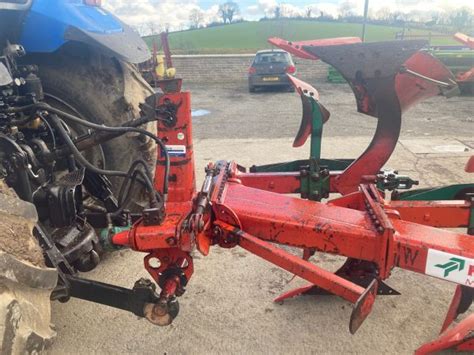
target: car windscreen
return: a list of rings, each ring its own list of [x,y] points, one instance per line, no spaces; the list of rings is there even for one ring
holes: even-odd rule
[[[264,53],[260,53],[256,55],[254,62],[256,64],[277,63],[288,63],[290,62],[290,58],[288,53],[282,52],[266,52]]]

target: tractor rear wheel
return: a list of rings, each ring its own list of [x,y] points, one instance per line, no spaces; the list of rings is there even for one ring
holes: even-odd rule
[[[40,353],[51,345],[57,333],[51,327],[51,308],[50,295],[57,283],[57,270],[45,267],[42,251],[32,233],[32,229],[36,220],[36,210],[34,205],[21,200],[0,181],[0,354],[23,354]]]
[[[100,54],[81,44],[67,45],[57,53],[45,55],[35,55],[29,58],[28,62],[33,62],[39,66],[39,76],[42,82],[46,100],[50,105],[81,117],[91,122],[111,126],[116,126],[139,116],[139,104],[144,102],[146,98],[154,93],[153,89],[145,81],[133,65]],[[141,159],[145,160],[150,167],[150,171],[154,173],[156,158],[156,145],[152,140],[145,136],[134,134],[129,134],[114,139],[84,153],[87,159],[96,166],[105,169],[112,170],[127,171],[134,160]],[[140,210],[146,200],[143,191],[137,191],[133,194],[134,198],[130,207],[135,210]],[[84,127],[68,123],[74,132],[79,135],[87,131]],[[122,178],[111,177],[114,192],[118,191]],[[152,133],[156,133],[156,124],[152,122],[144,128]]]

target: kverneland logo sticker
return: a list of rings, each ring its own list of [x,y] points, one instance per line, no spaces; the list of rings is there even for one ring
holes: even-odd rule
[[[436,250],[430,249],[429,248],[427,258],[425,272],[428,275],[447,280],[460,284],[474,287],[474,259],[464,257]]]
[[[453,257],[449,259],[450,261],[444,264],[438,264],[434,267],[438,267],[444,270],[444,275],[442,276],[446,277],[450,275],[448,274],[454,271],[461,271],[464,269],[465,261],[466,260],[455,257]]]

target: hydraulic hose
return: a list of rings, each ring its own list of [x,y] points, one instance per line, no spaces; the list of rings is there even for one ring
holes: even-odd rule
[[[4,111],[9,113],[22,112],[34,109],[42,109],[56,114],[66,119],[76,123],[96,130],[121,134],[131,132],[139,133],[149,137],[160,147],[165,160],[165,168],[163,186],[163,194],[165,201],[168,193],[168,181],[170,166],[170,160],[168,152],[164,143],[160,138],[144,129],[136,127],[123,126],[117,127],[112,127],[93,123],[85,120],[44,103],[38,103],[20,107],[10,108]],[[65,132],[67,137],[63,137],[76,158],[80,162],[90,170],[100,174],[126,177],[127,173],[120,171],[111,171],[99,169],[91,164],[85,159],[72,141],[60,123],[56,128]]]

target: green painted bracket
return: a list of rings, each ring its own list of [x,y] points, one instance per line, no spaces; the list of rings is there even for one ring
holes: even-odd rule
[[[309,101],[311,108],[311,126],[312,124],[310,140],[310,158],[306,160],[301,160],[257,166],[253,166],[248,170],[252,173],[265,172],[271,173],[269,172],[300,172],[304,170],[313,175],[318,174],[320,169],[326,169],[330,171],[344,171],[355,159],[321,159],[322,134],[324,121],[323,118],[323,113],[319,103],[313,96],[306,95],[304,99]],[[308,181],[302,182],[302,191],[304,191],[306,196],[312,195],[315,190],[309,186],[313,186],[313,183]],[[314,161],[316,161],[319,168],[317,171]]]
[[[392,200],[403,200],[407,201],[418,200],[428,201],[441,200],[452,200],[467,199],[471,202],[469,219],[467,231],[469,235],[474,235],[474,184],[457,184],[440,187],[419,189],[408,191],[401,193],[397,192],[392,195]]]
[[[250,167],[249,171],[254,173],[259,172],[296,172],[301,171],[302,168],[310,164],[308,159],[302,159],[304,160],[299,160],[287,162],[270,164],[258,166],[254,166]],[[342,171],[346,169],[355,159],[320,159],[320,165],[326,168],[331,171]]]
[[[310,146],[309,171],[305,169],[301,170],[301,176],[300,181],[301,185],[300,189],[302,198],[318,201],[329,196],[330,188],[330,174],[328,169],[322,169],[321,164],[321,151],[323,127],[323,114],[319,104],[314,97],[310,96],[308,98],[311,104],[312,118],[312,126]]]
[[[444,186],[440,187],[430,188],[417,189],[403,192],[398,192],[391,198],[398,200],[422,200],[426,201],[441,200],[449,200],[464,199],[467,193],[474,193],[474,184],[455,184],[453,185]]]
[[[300,173],[300,188],[301,198],[307,199],[315,201],[319,201],[323,198],[329,197],[330,189],[330,173],[328,169],[322,169],[319,164],[317,159],[309,159],[309,170],[303,169]]]
[[[310,143],[310,159],[315,159],[319,161],[321,158],[322,134],[323,132],[323,116],[320,105],[313,97],[308,97],[311,103],[312,115],[312,129]]]
[[[318,201],[329,196],[330,186],[330,171],[341,171],[346,169],[353,161],[353,159],[343,159],[339,160],[325,159],[321,159],[321,151],[323,127],[323,113],[319,103],[314,97],[308,95],[305,99],[309,100],[311,107],[311,117],[310,158],[307,160],[299,160],[288,162],[258,166],[252,166],[249,170],[254,173],[257,172],[300,172],[300,176],[301,186],[300,184],[301,197]]]
[[[116,234],[121,232],[126,231],[131,229],[131,225],[130,225],[122,227],[120,226],[114,226],[107,228],[102,228],[98,236],[99,237],[99,241],[104,251],[112,251],[120,249],[124,248],[123,247],[115,245],[112,242],[112,237]]]

